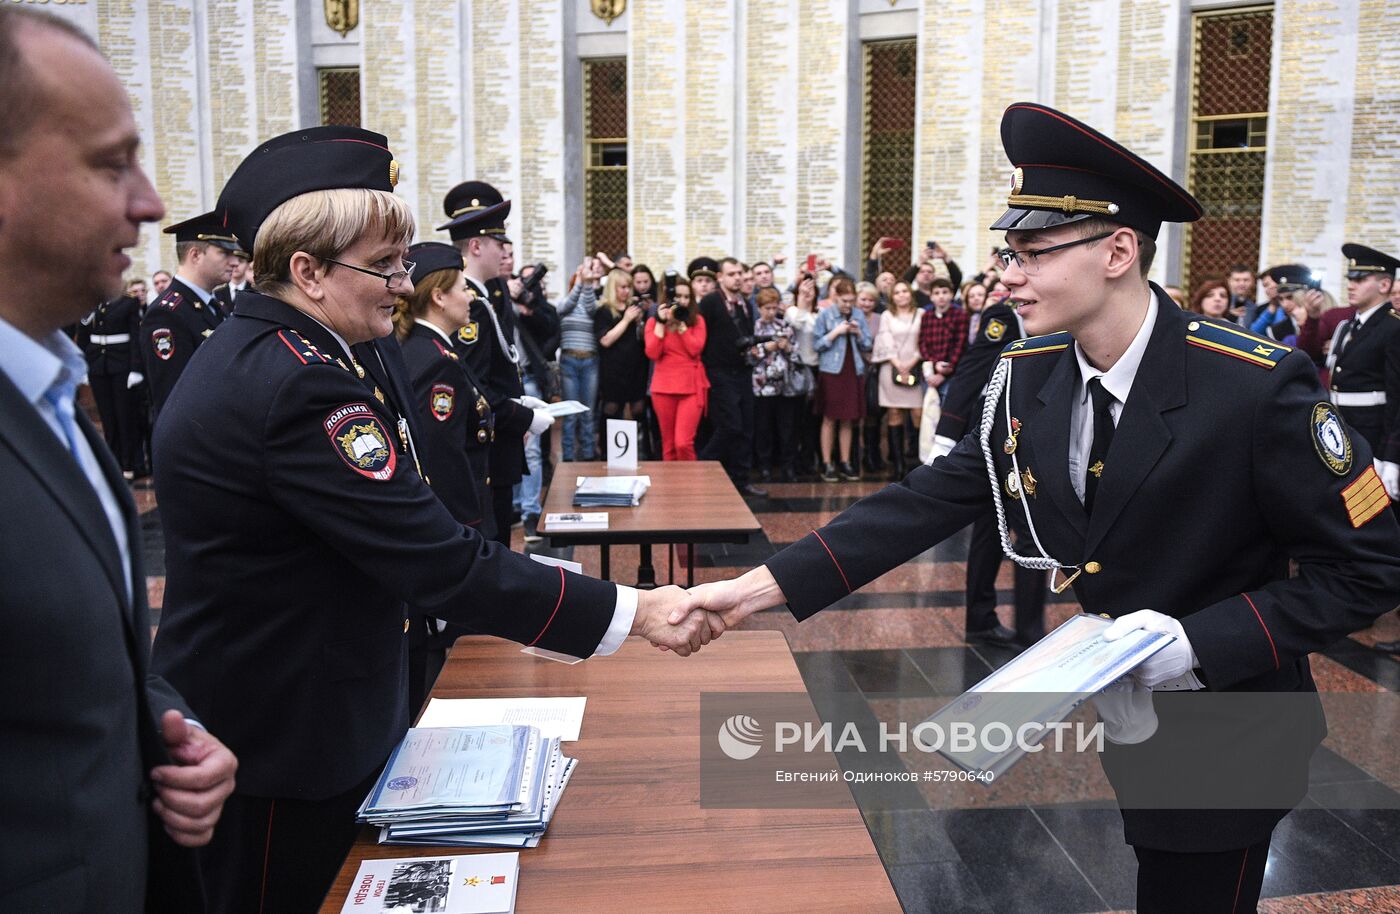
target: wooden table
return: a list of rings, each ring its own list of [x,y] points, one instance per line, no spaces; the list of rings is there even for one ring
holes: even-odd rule
[[[537,848],[522,850],[517,910],[522,914],[541,912],[687,912],[899,912],[901,908],[854,802],[839,809],[702,809],[700,805],[700,692],[705,691],[806,692],[781,632],[730,632],[692,659],[663,654],[638,639],[629,639],[616,655],[571,666],[528,658],[513,644],[480,635],[459,639],[432,693],[443,698],[587,695],[588,701],[580,740],[564,744],[564,753],[580,761],[545,837]],[[362,859],[430,855],[428,848],[384,846],[374,843],[374,831],[364,828],[321,909],[322,914],[339,914]],[[450,848],[444,854],[473,853],[470,849]]]
[[[642,553],[637,586],[655,587],[656,577],[650,554],[652,544],[748,543],[750,536],[761,531],[761,526],[741,497],[718,461],[649,461],[640,463],[635,471],[609,470],[605,462],[568,462],[559,464],[543,505],[538,533],[548,538],[550,546],[601,545],[601,578],[610,580],[610,545],[638,544]],[[572,502],[578,476],[649,475],[652,485],[636,507],[576,508]],[[609,529],[601,531],[573,531],[549,526],[544,520],[550,513],[576,513],[581,511],[609,513]],[[687,586],[694,585],[693,547],[686,554]]]

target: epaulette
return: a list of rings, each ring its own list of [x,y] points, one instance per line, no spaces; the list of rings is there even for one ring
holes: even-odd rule
[[[184,301],[182,293],[175,291],[171,291],[166,294],[161,296],[156,303],[155,307],[161,307],[173,311]]]
[[[438,339],[433,339],[432,342],[436,346],[442,357],[455,361],[459,360],[459,355],[445,346]]]
[[[300,360],[303,365],[316,364],[338,364],[345,367],[342,361],[321,352],[316,345],[312,343],[295,330],[288,328],[278,331],[278,336],[290,351]]]
[[[1218,322],[1207,320],[1191,320],[1187,325],[1186,342],[1191,345],[1219,353],[1268,369],[1275,367],[1292,349],[1277,342]]]
[[[1068,348],[1073,341],[1072,334],[1068,330],[1041,336],[1023,338],[1012,342],[1001,352],[1001,358],[1012,358],[1041,353],[1062,351]]]

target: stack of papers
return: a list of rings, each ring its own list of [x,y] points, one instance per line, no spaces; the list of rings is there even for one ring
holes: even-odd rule
[[[607,476],[605,477],[577,477],[577,485],[572,505],[579,507],[637,506],[650,485],[650,476]]]
[[[417,727],[408,732],[359,810],[358,821],[381,827],[380,843],[420,845],[535,847],[545,831],[577,761],[563,757],[558,737],[544,737],[538,727],[521,725],[459,727]]]
[[[442,914],[510,914],[514,911],[519,871],[519,853],[512,852],[459,856],[365,860],[361,864],[341,913],[368,912],[375,914],[399,914],[403,912],[438,912]]]
[[[581,532],[607,530],[609,525],[609,515],[605,512],[587,513],[549,513],[545,515],[545,528],[551,531],[572,531]]]

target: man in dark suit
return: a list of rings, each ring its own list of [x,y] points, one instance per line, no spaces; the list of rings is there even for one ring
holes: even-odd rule
[[[730,625],[759,609],[785,602],[801,620],[917,555],[993,507],[1018,539],[1017,563],[1055,572],[1090,613],[1117,617],[1101,636],[1114,641],[1136,630],[1169,634],[1173,640],[1132,670],[1130,687],[1150,694],[1151,720],[1118,718],[1100,758],[1119,799],[1126,838],[1138,858],[1139,914],[1251,911],[1257,904],[1273,828],[1306,795],[1309,761],[1326,729],[1307,658],[1400,603],[1400,534],[1365,440],[1351,435],[1325,398],[1310,358],[1287,347],[1181,310],[1146,278],[1162,221],[1192,221],[1203,213],[1195,199],[1150,164],[1091,127],[1041,105],[1016,103],[1002,117],[1002,139],[1014,168],[1007,211],[991,228],[1006,231],[1005,281],[1028,331],[1039,334],[1006,347],[986,394],[996,407],[985,447],[970,433],[946,456],[858,503],[830,523],[736,580],[693,590]]]
[[[996,581],[1004,558],[999,538],[996,515],[990,506],[972,525],[965,573],[965,638],[970,642],[1029,646],[1044,636],[1045,572],[1014,564],[1014,630],[1000,624],[996,614],[997,596]],[[997,300],[982,311],[977,334],[958,362],[958,370],[946,383],[930,462],[950,452],[969,430],[980,427],[987,382],[999,355],[1007,345],[1026,336],[1019,317],[1006,300]]]
[[[239,250],[238,242],[214,213],[206,213],[165,228],[165,234],[174,234],[179,265],[176,275],[166,289],[147,311],[141,323],[141,346],[154,412],[158,415],[193,353],[225,318],[224,308],[214,294],[215,288],[229,280],[233,266],[233,252]]]
[[[736,489],[743,495],[766,497],[767,492],[751,484],[749,478],[752,461],[754,406],[751,371],[746,359],[747,341],[753,337],[755,320],[748,303],[741,294],[742,266],[736,258],[726,257],[719,262],[718,289],[702,297],[698,306],[705,321],[707,335],[701,358],[711,385],[708,403],[712,434],[698,456],[703,460],[720,460]]]
[[[0,531],[0,620],[7,631],[0,662],[0,818],[9,836],[0,855],[0,908],[9,911],[199,911],[203,903],[188,847],[207,843],[233,781],[234,756],[197,724],[177,693],[147,669],[150,632],[135,510],[115,461],[73,399],[86,370],[82,353],[58,331],[121,292],[126,249],[137,244],[140,223],[159,220],[164,208],[137,161],[138,133],[124,90],[89,38],[60,20],[8,5],[0,8],[0,103],[11,113],[0,153],[0,290],[0,360],[0,500],[8,516]]]

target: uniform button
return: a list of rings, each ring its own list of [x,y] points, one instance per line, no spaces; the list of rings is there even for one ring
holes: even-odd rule
[[[1085,572],[1091,575],[1099,573],[1102,569],[1101,563],[1092,561],[1085,564],[1084,568]]]
[[[410,621],[407,619],[405,619],[403,625],[403,631],[406,635],[410,628]]]
[[[1195,331],[1199,330],[1201,324],[1197,321],[1191,321],[1188,325],[1188,331]]]
[[[482,443],[487,442],[488,438],[488,432],[484,429],[479,429],[477,435],[478,441]]]
[[[485,478],[485,484],[489,486],[491,485],[491,480],[489,476]]]

